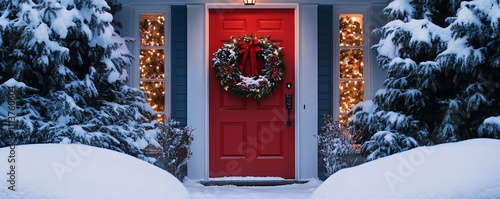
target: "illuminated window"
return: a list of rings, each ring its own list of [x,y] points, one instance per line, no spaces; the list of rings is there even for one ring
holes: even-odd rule
[[[339,17],[339,68],[338,74],[339,96],[338,95],[339,103],[339,118],[341,125],[346,126],[348,121],[347,115],[348,111],[354,107],[358,103],[364,100],[364,88],[365,84],[364,69],[364,52],[363,48],[364,44],[363,25],[363,15],[359,14],[341,14]]]
[[[139,65],[140,77],[140,89],[148,93],[149,95],[147,100],[152,107],[156,114],[156,119],[161,122],[164,122],[165,118],[165,18],[163,14],[141,14],[139,27],[140,39]]]

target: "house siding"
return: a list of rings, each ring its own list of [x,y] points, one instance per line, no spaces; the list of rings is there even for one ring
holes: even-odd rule
[[[330,5],[320,5],[318,8],[318,134],[321,130],[321,128],[324,124],[323,115],[326,114],[333,114],[333,57],[333,7]],[[323,180],[326,178],[319,153],[318,154],[318,177]]]
[[[187,73],[187,7],[183,5],[175,5],[171,7],[171,81],[171,104],[172,118],[173,118],[180,122],[180,126],[187,126],[187,84],[188,80]]]

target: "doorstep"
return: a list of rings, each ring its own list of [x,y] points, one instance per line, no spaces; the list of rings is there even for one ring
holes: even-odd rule
[[[283,185],[300,184],[304,184],[310,181],[306,180],[290,180],[286,179],[280,180],[260,180],[256,179],[258,180],[216,180],[200,181],[200,183],[206,186],[223,186],[227,185],[242,186],[279,186]]]

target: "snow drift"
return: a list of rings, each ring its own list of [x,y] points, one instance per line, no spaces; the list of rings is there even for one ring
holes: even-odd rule
[[[421,147],[383,158],[355,167],[339,171],[326,180],[312,195],[309,199],[420,199],[497,199],[500,195],[500,140],[488,139],[473,139],[465,141],[438,145],[430,147]]]
[[[16,199],[20,198],[55,199],[108,199],[112,198],[129,199],[145,198],[152,199],[158,198],[189,199],[189,194],[184,186],[174,177],[165,171],[148,163],[131,156],[106,149],[74,144],[38,144],[36,145],[24,145],[16,146],[13,150],[8,147],[0,148],[0,156],[5,158],[0,163],[0,171],[3,175],[3,179],[11,177],[6,175],[11,172],[11,166],[15,166],[15,187],[5,180],[0,181],[0,198]],[[6,159],[13,154],[15,162]],[[15,191],[9,190],[8,187],[15,188]]]

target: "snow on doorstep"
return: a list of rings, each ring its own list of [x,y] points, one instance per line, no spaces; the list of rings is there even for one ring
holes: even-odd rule
[[[488,139],[474,139],[460,142],[444,144],[428,147],[421,147],[366,163],[359,166],[339,171],[326,180],[312,195],[309,199],[429,199],[498,199],[500,195],[500,140]]]
[[[114,198],[125,199],[136,199],[140,198],[151,199],[190,199],[189,194],[182,184],[174,177],[167,172],[157,167],[128,155],[105,149],[73,144],[39,144],[37,145],[21,145],[15,147],[15,164],[9,163],[7,158],[12,151],[8,147],[0,149],[0,157],[5,157],[0,162],[0,172],[4,175],[2,179],[10,178],[10,166],[15,165],[15,191],[8,190],[10,183],[6,180],[0,181],[0,199],[25,199],[29,198],[38,199],[110,199]]]
[[[243,177],[238,177],[234,176],[236,177],[226,177],[214,178],[210,178],[210,181],[281,181],[285,180],[284,178],[280,177],[249,177],[251,176]]]
[[[232,185],[222,186],[205,186],[196,181],[185,178],[184,183],[191,195],[191,199],[307,199],[311,194],[311,193],[323,182],[317,179],[309,179],[309,182],[302,184],[295,184],[279,186],[236,186]]]

